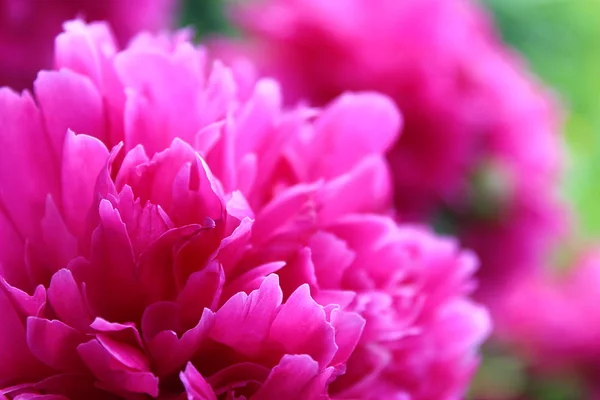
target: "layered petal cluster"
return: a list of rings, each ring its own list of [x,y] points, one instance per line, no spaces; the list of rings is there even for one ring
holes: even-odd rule
[[[597,381],[600,376],[600,366],[599,359],[600,317],[597,311],[597,306],[600,299],[600,252],[594,250],[583,254],[575,265],[565,274],[536,275],[525,280],[511,292],[500,315],[502,319],[500,335],[506,342],[512,345],[516,353],[524,357],[539,373],[561,373],[574,374],[586,381],[595,393],[600,394],[600,386]]]
[[[477,349],[490,327],[486,311],[468,299],[476,262],[473,254],[459,249],[456,243],[416,227],[401,227],[382,213],[389,209],[391,190],[385,153],[396,138],[401,119],[391,99],[369,92],[344,94],[323,109],[282,109],[278,84],[268,78],[254,82],[245,69],[208,62],[204,50],[193,46],[184,31],[170,36],[140,35],[120,52],[106,25],[71,21],[56,39],[56,70],[39,73],[32,94],[0,89],[0,318],[4,326],[0,333],[0,394],[12,399],[304,399],[355,398],[460,399],[477,363]]]
[[[60,33],[63,22],[78,17],[84,17],[88,20],[105,20],[110,22],[120,42],[124,44],[140,30],[157,30],[169,27],[175,20],[177,0],[16,0],[0,0],[0,86],[9,86],[19,90],[31,87],[38,71],[43,68],[51,68],[53,57],[53,41],[56,35]]]
[[[562,232],[565,219],[554,192],[560,163],[557,110],[550,96],[528,73],[518,58],[502,45],[484,13],[469,0],[331,0],[257,0],[243,3],[234,10],[233,17],[249,38],[240,42],[216,41],[215,46],[224,57],[234,60],[241,54],[252,57],[264,74],[281,79],[287,102],[307,100],[320,106],[346,90],[376,90],[390,95],[403,112],[405,123],[402,135],[387,156],[394,178],[395,204],[401,219],[432,223],[458,235],[466,246],[475,250],[481,259],[482,293],[509,284],[514,271],[533,268],[540,263],[545,248]]]

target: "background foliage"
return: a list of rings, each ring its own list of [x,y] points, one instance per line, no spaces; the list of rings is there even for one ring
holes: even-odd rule
[[[506,41],[523,53],[535,72],[547,83],[554,87],[566,110],[566,130],[565,135],[569,156],[563,187],[565,195],[573,202],[576,207],[583,232],[589,236],[600,236],[600,207],[597,202],[600,197],[600,146],[600,0],[485,0],[493,13]]]

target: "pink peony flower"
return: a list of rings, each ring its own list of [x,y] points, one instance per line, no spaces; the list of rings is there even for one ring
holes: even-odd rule
[[[597,312],[597,305],[600,300],[600,251],[590,251],[582,256],[572,269],[563,274],[535,275],[523,281],[511,291],[500,314],[502,330],[498,334],[519,354],[529,361],[536,370],[543,373],[575,372],[599,391],[600,365],[599,361],[600,351],[600,317]]]
[[[343,95],[323,109],[282,109],[278,84],[268,78],[253,82],[246,70],[228,68],[218,61],[209,66],[204,51],[191,45],[184,31],[172,36],[138,35],[127,48],[119,52],[106,26],[72,21],[56,40],[56,70],[39,73],[33,95],[0,89],[0,109],[0,314],[4,326],[0,334],[0,394],[16,399],[284,399],[368,398],[460,399],[477,363],[477,348],[490,329],[486,311],[468,299],[476,259],[449,239],[438,238],[421,228],[396,225],[391,218],[377,213],[388,210],[391,190],[384,155],[398,133],[400,116],[390,99],[370,92]]]
[[[30,88],[39,70],[52,67],[54,37],[60,33],[63,22],[82,15],[89,20],[106,20],[110,22],[120,43],[124,44],[136,33],[141,30],[155,30],[166,28],[173,22],[178,0],[15,0],[0,0],[0,86],[8,85],[16,89]]]
[[[518,59],[499,42],[487,17],[469,0],[331,0],[257,0],[243,3],[234,10],[234,18],[250,38],[244,42],[216,41],[215,46],[225,58],[236,59],[239,54],[252,57],[264,74],[280,78],[289,104],[304,99],[320,106],[346,90],[376,90],[390,95],[402,111],[405,119],[403,134],[387,155],[394,177],[395,203],[400,219],[432,223],[457,234],[465,245],[474,249],[482,261],[480,294],[491,302],[496,289],[510,286],[515,274],[541,266],[545,250],[563,230],[564,213],[554,194],[560,162],[557,111],[545,90],[531,77]]]

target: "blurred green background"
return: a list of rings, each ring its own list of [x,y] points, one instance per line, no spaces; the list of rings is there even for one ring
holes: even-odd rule
[[[575,206],[583,238],[600,237],[600,205],[596,204],[600,196],[600,100],[600,0],[483,0],[493,13],[505,40],[524,55],[533,70],[549,85],[554,88],[565,109],[565,138],[568,156],[566,173],[563,182],[563,193]],[[210,32],[232,33],[223,14],[223,6],[227,0],[185,0],[182,25],[194,25],[200,37]]]
[[[485,2],[493,12],[505,40],[523,54],[529,62],[532,69],[548,84],[555,89],[565,108],[566,114],[565,136],[569,155],[563,186],[565,195],[575,205],[583,235],[590,237],[600,235],[600,181],[600,86],[600,0],[486,0]]]

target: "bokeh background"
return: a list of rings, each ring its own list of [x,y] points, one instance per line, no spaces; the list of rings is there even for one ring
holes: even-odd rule
[[[569,155],[566,175],[563,180],[563,194],[574,204],[584,240],[600,236],[600,209],[598,202],[600,195],[600,111],[600,0],[484,0],[484,4],[490,9],[505,40],[517,50],[523,54],[533,70],[547,84],[554,88],[565,110],[565,140]],[[194,26],[199,38],[216,32],[236,35],[225,19],[224,7],[228,0],[184,0],[181,24]]]
[[[553,89],[564,110],[565,129],[564,137],[567,160],[566,170],[562,184],[562,194],[573,206],[579,237],[573,238],[572,242],[582,246],[600,238],[600,0],[483,0],[494,18],[505,41],[523,55],[534,72],[549,86]],[[473,385],[471,398],[481,400],[512,399],[572,400],[583,399],[578,382],[565,376],[534,379],[526,373],[526,366],[503,349],[487,345],[482,366]],[[183,26],[194,25],[199,39],[214,32],[236,35],[234,31],[227,23],[224,11],[226,0],[185,0],[181,22]]]

